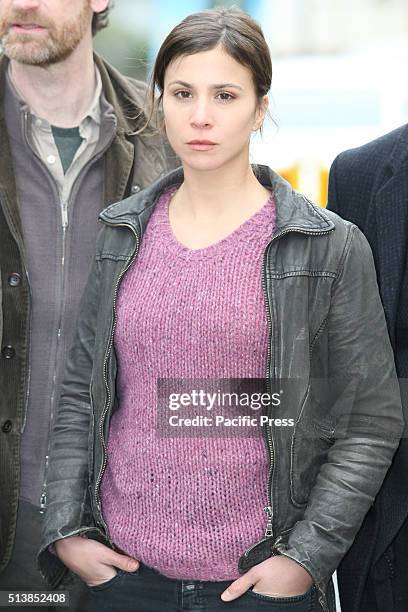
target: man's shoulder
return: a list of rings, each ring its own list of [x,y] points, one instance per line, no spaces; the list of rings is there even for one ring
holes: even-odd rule
[[[408,123],[363,145],[344,151],[338,155],[335,161],[337,166],[355,168],[361,168],[363,164],[367,170],[371,167],[378,167],[379,164],[388,162],[396,146],[400,141],[405,139],[408,144]]]
[[[94,60],[101,74],[103,86],[104,86],[105,94],[110,93],[105,90],[112,88],[119,100],[130,102],[140,109],[144,109],[146,105],[146,100],[148,91],[148,87],[147,83],[126,75],[121,72],[98,54],[94,53]]]
[[[127,91],[131,93],[132,97],[138,105],[143,106],[146,104],[146,96],[148,92],[148,84],[145,82],[129,76],[118,73],[120,76],[120,83]]]

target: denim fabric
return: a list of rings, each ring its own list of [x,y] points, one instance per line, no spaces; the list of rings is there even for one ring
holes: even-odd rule
[[[320,612],[321,608],[317,601],[317,590],[314,586],[306,593],[300,596],[276,598],[254,593],[251,589],[233,601],[224,603],[219,596],[233,581],[211,582],[207,581],[171,579],[140,563],[139,569],[135,572],[128,573],[121,570],[110,580],[101,585],[89,588],[91,599],[90,612],[101,612],[117,610],[124,612],[216,612],[223,610],[233,612]]]

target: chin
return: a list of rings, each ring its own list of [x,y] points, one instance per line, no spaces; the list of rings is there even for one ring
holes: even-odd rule
[[[221,164],[194,164],[186,162],[184,162],[183,165],[191,170],[198,172],[207,172],[216,171],[222,168],[224,166]]]
[[[49,64],[50,54],[49,49],[45,46],[41,46],[33,42],[24,41],[26,42],[15,41],[4,46],[4,52],[7,57],[20,63],[26,65],[41,66]]]
[[[218,170],[227,165],[227,160],[213,159],[207,156],[207,160],[203,155],[200,160],[198,156],[193,160],[190,155],[187,157],[181,157],[182,162],[183,166],[187,167],[192,170],[205,172],[208,171],[214,171]]]

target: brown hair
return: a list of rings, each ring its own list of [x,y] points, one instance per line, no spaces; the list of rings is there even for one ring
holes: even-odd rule
[[[252,17],[237,7],[220,7],[214,9],[193,13],[181,21],[167,36],[161,46],[154,65],[149,91],[150,100],[149,104],[150,114],[145,127],[149,125],[154,114],[158,109],[161,103],[163,94],[165,73],[167,68],[172,61],[179,57],[210,50],[221,44],[225,51],[238,62],[251,70],[256,93],[259,101],[270,89],[272,77],[272,65],[269,49],[260,26]],[[160,95],[156,99],[156,90]]]
[[[101,30],[108,26],[109,20],[109,13],[113,7],[114,3],[113,0],[110,0],[108,5],[105,10],[98,13],[93,13],[92,26],[92,31],[93,37]]]

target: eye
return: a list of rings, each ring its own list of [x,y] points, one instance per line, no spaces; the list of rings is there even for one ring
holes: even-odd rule
[[[174,95],[175,97],[181,99],[188,99],[190,98],[192,94],[187,90],[179,90],[174,93]]]
[[[216,96],[220,101],[224,102],[228,102],[236,98],[235,97],[235,96],[226,91],[224,92],[219,92]]]

